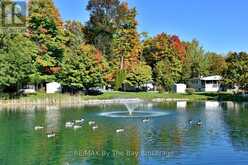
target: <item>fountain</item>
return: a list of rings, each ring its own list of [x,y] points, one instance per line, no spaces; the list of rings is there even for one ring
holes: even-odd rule
[[[127,109],[128,111],[130,116],[132,116],[134,111],[136,110],[134,109],[136,109],[140,106],[139,103],[123,103]]]
[[[142,108],[139,107],[145,107],[143,106],[147,104],[145,104],[144,101],[136,99],[130,100],[131,99],[127,100],[123,100],[119,102],[126,106],[127,111],[120,111],[108,112],[104,112],[100,113],[100,116],[115,118],[142,118],[157,117],[167,115],[169,114],[166,112],[162,112],[154,111],[150,110],[149,105],[148,110],[145,111],[140,109]]]

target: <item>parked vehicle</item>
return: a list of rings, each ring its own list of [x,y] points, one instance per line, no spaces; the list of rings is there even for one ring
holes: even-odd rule
[[[98,87],[93,87],[95,88],[89,88],[89,89],[85,91],[85,95],[91,95],[95,96],[98,95],[102,95],[103,94],[103,90],[102,89]]]

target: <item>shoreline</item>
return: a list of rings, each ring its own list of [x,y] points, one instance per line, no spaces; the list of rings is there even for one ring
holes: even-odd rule
[[[31,107],[43,107],[48,106],[73,107],[89,105],[98,105],[115,104],[119,104],[125,102],[153,102],[155,103],[179,101],[223,101],[244,102],[248,102],[248,97],[243,97],[235,96],[225,93],[219,94],[221,93],[209,93],[201,94],[201,93],[189,95],[186,94],[158,93],[151,92],[147,93],[135,93],[115,92],[111,92],[98,96],[90,96],[78,95],[56,94],[47,94],[41,93],[43,94],[32,95],[24,97],[21,97],[17,99],[7,100],[0,100],[0,109],[7,108],[11,108],[16,109],[14,108]]]
[[[49,106],[68,107],[74,107],[92,105],[90,106],[99,105],[103,105],[120,104],[134,102],[134,103],[147,102],[161,103],[164,102],[183,101],[192,101],[194,100],[184,99],[176,99],[170,98],[166,99],[162,98],[158,98],[150,100],[146,100],[138,98],[121,98],[117,99],[106,99],[102,100],[100,99],[82,100],[78,100],[70,101],[72,100],[66,101],[54,102],[51,100],[45,100],[45,102],[23,102],[17,101],[19,102],[13,101],[6,101],[9,103],[1,103],[4,101],[0,100],[0,110],[6,108],[11,108],[16,109],[28,107],[33,107],[40,108]]]

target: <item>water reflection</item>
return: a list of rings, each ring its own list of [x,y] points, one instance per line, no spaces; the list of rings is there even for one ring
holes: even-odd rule
[[[181,110],[185,110],[187,107],[187,101],[177,101],[177,109]]]
[[[58,106],[52,106],[50,105],[45,107],[46,118],[46,122],[47,132],[57,132],[59,131],[59,127],[60,113],[61,112]]]
[[[239,104],[235,103],[231,104],[229,101],[228,104],[225,106],[228,107],[226,112],[224,116],[224,121],[226,122],[227,126],[228,135],[229,135],[231,143],[233,146],[235,150],[242,151],[248,151],[248,114],[247,103],[241,103]]]

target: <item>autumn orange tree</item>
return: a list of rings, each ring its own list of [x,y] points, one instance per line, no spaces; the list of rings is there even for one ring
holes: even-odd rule
[[[51,81],[55,78],[54,74],[59,72],[64,53],[63,25],[59,12],[55,6],[52,0],[29,0],[29,11],[28,26],[28,30],[26,35],[35,43],[39,50],[37,56],[35,60],[37,68],[37,72],[30,77],[36,82],[46,82]]]
[[[166,84],[172,85],[177,82],[180,78],[182,69],[182,65],[184,58],[184,51],[180,51],[183,47],[180,45],[181,43],[178,38],[174,37],[172,37],[164,33],[162,33],[152,38],[148,38],[148,39],[144,41],[143,48],[143,56],[148,64],[152,67],[153,71],[153,77],[157,84],[158,85],[164,88],[169,89],[169,88]],[[170,74],[165,74],[168,73]]]
[[[127,14],[127,18],[116,31],[113,38],[113,52],[115,56],[115,59],[119,59],[119,63],[120,69],[127,69],[138,63],[139,63],[141,53],[142,49],[138,32],[137,31],[137,22],[135,18],[137,13],[135,9],[134,8],[129,10]]]
[[[186,46],[187,48],[186,44],[183,43],[178,36],[174,35],[170,37],[170,41],[175,50],[175,51],[181,62],[182,63],[186,62],[185,61],[186,55]]]
[[[140,56],[142,51],[142,47],[140,41],[139,33],[137,31],[137,24],[136,17],[137,13],[134,8],[129,8],[127,3],[119,0],[90,0],[88,4],[87,9],[90,13],[90,20],[86,23],[86,27],[85,32],[88,43],[93,44],[96,48],[100,50],[109,63],[110,69],[108,74],[107,79],[110,83],[116,81],[115,85],[119,88],[119,87],[125,79],[125,76],[132,67],[140,62]]]
[[[103,53],[104,57],[111,61],[113,57],[112,49],[111,49],[113,41],[113,36],[116,31],[125,18],[128,11],[128,6],[127,8],[126,3],[124,3],[119,0],[89,0],[86,10],[90,13],[90,17],[88,22],[86,23],[86,27],[85,32],[88,43],[93,45]]]

